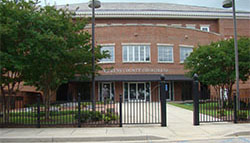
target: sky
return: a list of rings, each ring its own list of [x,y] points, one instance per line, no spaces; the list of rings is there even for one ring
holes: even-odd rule
[[[159,3],[170,3],[181,4],[199,6],[204,6],[209,7],[222,8],[222,2],[225,0],[100,0],[98,1],[105,2],[129,2],[148,3],[152,2]],[[45,5],[45,3],[52,5],[57,4],[55,5],[60,5],[76,3],[86,3],[90,1],[88,0],[40,0],[42,5]],[[236,2],[236,10],[250,11],[250,0],[235,0]]]

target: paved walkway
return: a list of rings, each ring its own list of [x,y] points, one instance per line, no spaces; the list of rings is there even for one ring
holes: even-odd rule
[[[168,117],[168,127],[160,127],[159,125],[155,125],[125,126],[121,128],[118,127],[114,128],[48,128],[19,128],[15,129],[11,128],[7,129],[0,129],[0,142],[42,142],[105,142],[103,141],[110,142],[158,142],[179,141],[196,140],[201,140],[228,139],[233,139],[239,136],[245,140],[246,142],[250,142],[249,138],[250,136],[250,124],[217,123],[202,124],[199,126],[193,126],[192,123],[193,120],[192,115],[192,111],[187,110],[170,105],[167,106]]]

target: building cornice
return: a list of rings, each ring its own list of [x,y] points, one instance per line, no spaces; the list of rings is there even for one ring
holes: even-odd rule
[[[145,11],[139,11],[135,12],[135,11],[130,12],[126,11],[122,12],[118,11],[96,11],[95,15],[97,19],[98,18],[156,18],[160,19],[165,18],[175,18],[194,19],[228,19],[232,18],[232,12],[199,12],[191,11],[149,11],[151,12]],[[250,12],[237,12],[237,19],[250,19]],[[76,17],[91,17],[91,11],[77,11],[76,13]]]

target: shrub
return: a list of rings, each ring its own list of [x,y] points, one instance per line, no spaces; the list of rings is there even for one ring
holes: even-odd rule
[[[241,120],[247,120],[247,113],[245,112],[238,112],[238,119]]]
[[[220,111],[217,111],[218,116],[226,116],[226,111],[222,110],[218,110]]]
[[[92,121],[101,121],[102,119],[103,118],[101,113],[97,111],[83,111],[85,112],[81,112],[80,117],[80,122],[83,123],[89,122]],[[75,117],[75,119],[78,119],[78,114],[76,114]]]

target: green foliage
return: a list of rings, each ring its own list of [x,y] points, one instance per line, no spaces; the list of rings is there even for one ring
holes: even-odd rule
[[[37,2],[21,0],[17,3],[13,0],[2,0],[0,4],[0,27],[1,43],[0,58],[1,79],[0,77],[1,91],[5,87],[13,86],[23,81],[28,85],[35,86],[39,90],[43,91],[45,101],[46,111],[50,111],[48,110],[51,95],[55,93],[58,87],[62,84],[67,82],[72,79],[77,75],[81,79],[87,79],[92,72],[92,56],[90,38],[90,34],[84,28],[88,21],[84,18],[80,18],[74,17],[76,13],[73,13],[67,9],[57,9],[53,6],[38,7]],[[100,47],[96,47],[95,54],[95,61],[108,56],[100,52]],[[97,72],[100,68],[98,65],[96,65]],[[12,93],[15,88],[9,88]]]
[[[4,88],[8,87],[7,89],[7,93],[10,97],[16,91],[18,91],[18,85],[23,79],[24,66],[25,62],[25,57],[27,53],[27,47],[32,46],[34,38],[33,35],[34,29],[32,28],[33,24],[32,21],[34,21],[37,19],[34,16],[35,11],[37,11],[38,7],[36,7],[37,2],[29,1],[30,2],[21,1],[17,3],[13,0],[2,0],[0,3],[0,42],[0,75],[1,73],[0,82],[1,89],[4,96]],[[4,101],[4,104],[9,104]]]
[[[218,117],[222,116],[226,116],[227,115],[227,111],[225,110],[219,110],[218,112],[217,110],[217,115]]]
[[[248,117],[247,112],[238,112],[238,119],[241,120],[247,120]]]
[[[98,111],[81,111],[80,119],[81,123],[92,122],[101,121],[108,122],[118,120],[118,119],[117,115],[113,112],[102,113]],[[78,117],[78,114],[75,114],[75,118],[77,121]]]
[[[201,83],[208,85],[217,86],[221,86],[222,88],[229,87],[231,92],[231,88],[235,81],[235,61],[234,46],[234,42],[233,38],[228,40],[224,40],[212,43],[209,45],[200,46],[193,51],[189,57],[185,60],[184,65],[185,69],[187,69],[190,71],[186,74],[191,77],[196,73],[200,76],[198,78]],[[245,81],[248,79],[250,71],[250,55],[249,57],[250,49],[250,38],[241,37],[238,41],[238,46],[239,68],[239,76],[240,80]]]
[[[83,111],[85,112],[81,112],[80,119],[81,123],[84,123],[92,121],[101,121],[103,117],[101,113],[102,112],[94,111]],[[78,114],[76,114],[75,117],[75,119],[78,119]]]

